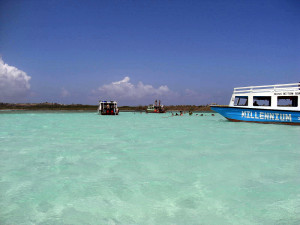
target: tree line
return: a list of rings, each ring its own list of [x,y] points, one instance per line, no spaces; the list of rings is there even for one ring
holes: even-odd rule
[[[97,111],[98,105],[73,104],[68,104],[50,103],[46,102],[44,103],[0,103],[0,109],[3,110],[7,109],[14,110],[76,110]],[[164,106],[167,112],[168,111],[211,111],[209,105],[197,105],[199,106],[193,105],[167,105],[169,106]],[[118,107],[120,111],[144,111],[146,110],[148,106],[138,105],[140,106],[120,106]]]

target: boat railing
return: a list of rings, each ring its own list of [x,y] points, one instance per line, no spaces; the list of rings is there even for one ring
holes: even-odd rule
[[[234,94],[239,94],[256,93],[260,93],[273,92],[271,93],[279,92],[296,91],[300,89],[300,83],[293,83],[289,84],[280,84],[272,85],[256,86],[240,87],[234,88]]]

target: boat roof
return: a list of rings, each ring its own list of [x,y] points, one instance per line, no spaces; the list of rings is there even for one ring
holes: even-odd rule
[[[99,103],[104,103],[113,104],[117,104],[117,102],[115,101],[99,101]]]
[[[269,85],[257,86],[239,87],[234,88],[234,94],[241,94],[260,93],[268,93],[287,92],[291,91],[289,92],[299,91],[300,87],[300,83],[291,83],[287,84],[281,84]]]

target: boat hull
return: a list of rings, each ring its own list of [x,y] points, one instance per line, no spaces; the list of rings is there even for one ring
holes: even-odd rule
[[[118,115],[118,113],[99,113],[102,115]]]
[[[166,111],[159,112],[149,111],[146,110],[146,113],[166,113]]]
[[[167,112],[163,109],[146,109],[146,113],[165,113]]]
[[[280,110],[257,109],[251,108],[228,107],[218,106],[211,106],[211,109],[220,114],[229,120],[235,122],[244,122],[267,123],[276,123],[292,125],[300,125],[300,111]]]
[[[100,111],[101,110],[98,110],[98,114],[103,115],[118,115],[119,114],[118,110],[117,112],[111,111],[107,110],[109,111],[104,110]]]

